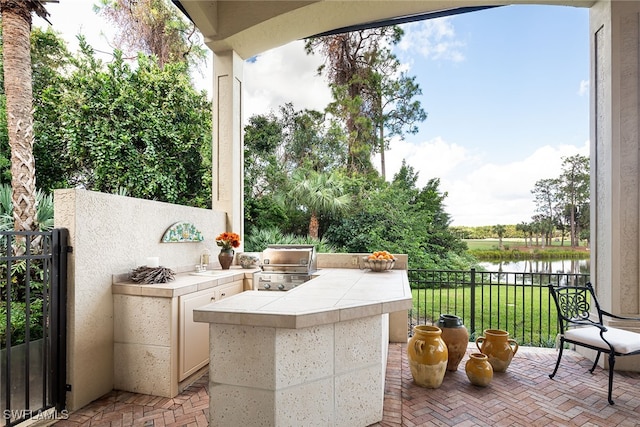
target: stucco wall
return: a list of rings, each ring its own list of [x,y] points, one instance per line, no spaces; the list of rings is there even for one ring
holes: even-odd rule
[[[68,229],[73,250],[69,259],[68,284],[68,343],[67,382],[72,388],[67,397],[67,407],[71,410],[78,409],[113,389],[113,353],[113,301],[111,291],[112,275],[126,273],[137,266],[144,265],[148,256],[159,256],[161,266],[172,268],[191,266],[199,262],[200,254],[205,247],[212,252],[212,263],[218,251],[214,240],[216,235],[225,230],[226,215],[220,212],[76,189],[65,189],[54,192],[55,227]],[[159,243],[167,227],[178,221],[186,221],[195,225],[204,235],[204,241],[197,243]]]
[[[613,313],[632,315],[640,314],[640,289],[638,285],[640,278],[640,200],[638,189],[640,178],[640,161],[638,155],[640,144],[640,124],[638,120],[640,100],[638,79],[640,15],[640,3],[621,1],[600,1],[590,9],[591,54],[591,165],[592,187],[591,236],[594,250],[591,275],[600,302],[604,309]]]

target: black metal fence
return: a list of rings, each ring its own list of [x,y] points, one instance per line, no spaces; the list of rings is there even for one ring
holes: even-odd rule
[[[1,391],[0,410],[5,426],[12,426],[28,419],[55,419],[65,415],[66,375],[66,277],[68,232],[62,228],[47,232],[0,232],[0,387]]]
[[[521,345],[549,347],[554,346],[558,330],[556,309],[548,291],[547,285],[582,285],[589,281],[589,274],[568,273],[481,272],[474,269],[468,271],[436,270],[409,270],[408,274],[413,296],[413,307],[409,315],[409,329],[411,335],[413,326],[420,324],[431,324],[437,322],[441,314],[451,314],[461,317],[470,334],[470,340],[481,335],[485,329],[505,329]]]

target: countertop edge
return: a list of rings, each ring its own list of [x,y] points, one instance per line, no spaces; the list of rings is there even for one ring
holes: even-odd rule
[[[194,309],[192,318],[197,322],[234,325],[297,329],[339,322],[410,309],[412,305],[412,298],[406,270],[393,270],[393,274],[383,275],[362,270],[344,269],[323,269],[322,274],[313,280],[289,292],[261,291],[247,291],[208,305]],[[301,307],[307,299],[311,301],[307,308]],[[331,296],[325,298],[320,296],[324,291]]]
[[[116,281],[112,283],[112,294],[165,298],[174,298],[194,292],[215,287],[247,278],[252,278],[253,274],[258,269],[249,269],[234,268],[227,270],[210,270],[216,275],[196,274],[190,272],[180,273],[175,275],[175,279],[166,283],[159,283],[149,284],[137,283],[129,280],[123,281]]]

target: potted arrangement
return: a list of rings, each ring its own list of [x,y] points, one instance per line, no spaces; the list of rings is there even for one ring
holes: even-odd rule
[[[222,248],[218,256],[219,261],[222,269],[229,269],[229,268],[233,261],[234,255],[234,248],[240,247],[240,237],[238,234],[231,232],[224,232],[216,237],[216,245]]]

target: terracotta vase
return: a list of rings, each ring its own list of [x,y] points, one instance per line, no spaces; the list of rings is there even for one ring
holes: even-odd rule
[[[234,257],[234,253],[233,249],[227,250],[222,249],[218,256],[218,259],[222,269],[224,270],[229,269],[233,261]]]
[[[436,325],[438,327],[442,330],[442,338],[446,344],[448,351],[448,357],[447,370],[452,371],[456,371],[466,352],[469,341],[469,334],[460,317],[448,314],[442,314],[439,319]]]
[[[490,383],[493,377],[493,366],[489,363],[487,355],[480,353],[471,353],[465,365],[465,371],[470,383],[477,386],[486,387]]]
[[[495,329],[488,329],[484,331],[484,335],[476,339],[476,345],[480,352],[488,356],[488,360],[492,366],[494,372],[505,372],[518,349],[518,345],[516,341],[509,338],[509,334],[507,331]]]
[[[411,372],[415,383],[420,386],[427,388],[438,388],[442,384],[446,371],[448,356],[447,346],[441,337],[442,331],[437,326],[423,325],[418,325],[413,328],[414,334],[409,341],[407,347],[407,354]]]

